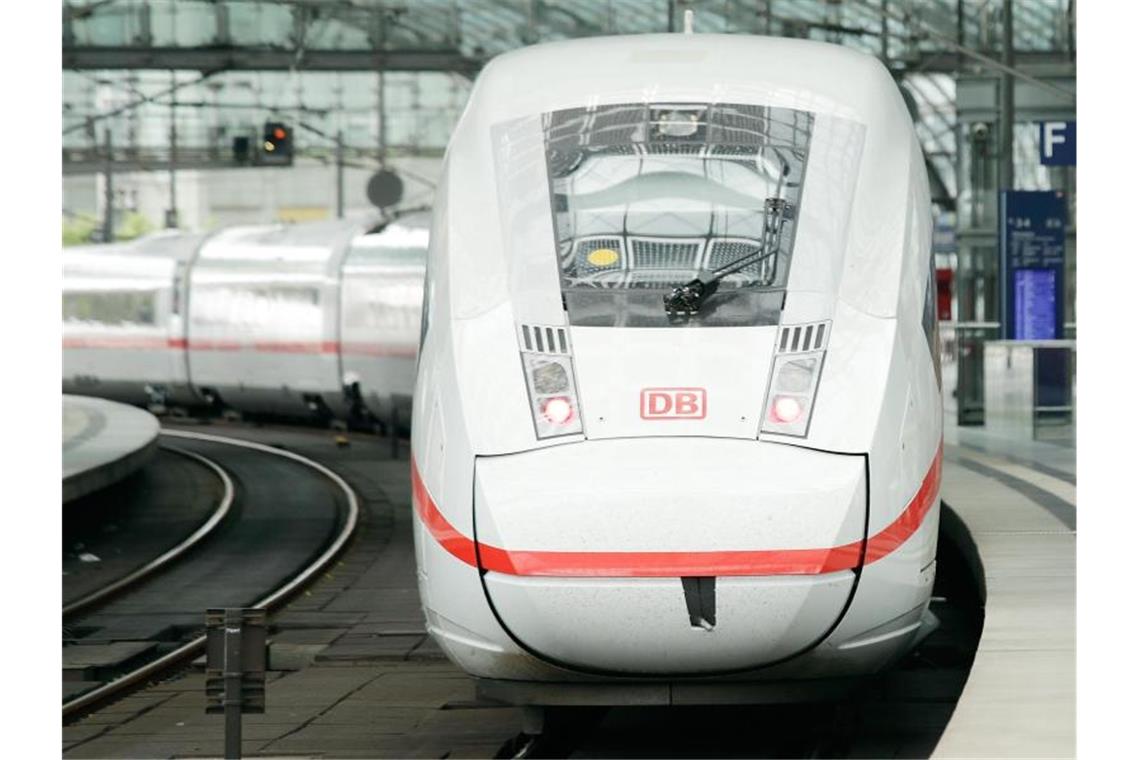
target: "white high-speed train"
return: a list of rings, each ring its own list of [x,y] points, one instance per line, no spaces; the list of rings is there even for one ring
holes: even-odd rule
[[[64,252],[64,391],[170,407],[216,406],[242,411],[291,415],[389,420],[392,407],[410,402],[420,321],[428,216],[418,212],[384,225],[376,220],[237,227],[211,234],[159,233],[133,242],[71,249]]]
[[[907,109],[889,72],[874,58],[841,47],[799,40],[697,34],[596,38],[534,46],[496,58],[482,71],[449,146],[435,205],[427,268],[425,321],[413,407],[413,487],[419,584],[430,631],[450,658],[478,679],[482,694],[526,705],[790,699],[873,673],[902,656],[934,622],[927,608],[934,578],[941,461],[940,371],[933,306],[930,199],[923,159]]]

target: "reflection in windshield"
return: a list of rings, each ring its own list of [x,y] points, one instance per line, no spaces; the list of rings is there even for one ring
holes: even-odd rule
[[[564,296],[574,324],[659,324],[661,292],[751,256],[748,265],[725,276],[707,310],[709,324],[759,324],[771,319],[772,295],[786,285],[794,238],[795,223],[785,225],[774,245],[765,248],[765,204],[773,198],[784,202],[792,219],[798,207],[812,125],[810,113],[788,109],[722,104],[627,104],[554,111],[543,119],[547,163]]]

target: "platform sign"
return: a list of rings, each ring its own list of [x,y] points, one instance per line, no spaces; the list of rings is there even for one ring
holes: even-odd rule
[[[1076,121],[1047,121],[1039,123],[1039,148],[1040,164],[1047,166],[1076,166]]]
[[[1056,191],[1003,191],[1000,198],[1001,256],[1004,303],[1003,336],[1008,339],[1059,339],[1063,336],[1064,270],[1065,233],[1067,210],[1064,193]]]

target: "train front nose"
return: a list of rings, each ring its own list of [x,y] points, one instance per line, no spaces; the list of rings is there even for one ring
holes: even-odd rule
[[[836,624],[854,587],[855,571],[860,562],[866,514],[865,459],[860,456],[830,454],[787,445],[736,439],[663,437],[596,440],[476,460],[475,515],[479,563],[488,597],[503,625],[521,645],[549,661],[574,668],[615,673],[690,674],[756,667],[782,659],[814,646]]]

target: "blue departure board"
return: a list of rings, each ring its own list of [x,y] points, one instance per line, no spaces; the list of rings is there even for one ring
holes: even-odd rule
[[[1014,271],[1013,293],[1014,331],[1013,339],[1026,340],[1055,339],[1061,337],[1057,332],[1055,316],[1058,305],[1056,301],[1056,272],[1051,269],[1019,269]]]
[[[1067,208],[1064,193],[1056,191],[1002,191],[1000,199],[1000,233],[1002,290],[1004,298],[1002,334],[1006,339],[1053,339],[1063,337],[1064,289],[1065,267],[1064,261]]]

